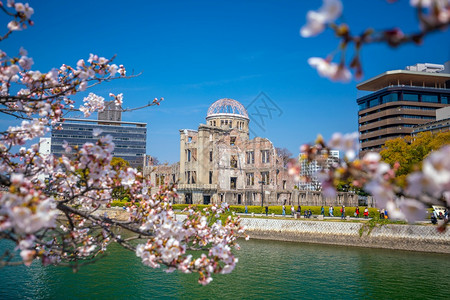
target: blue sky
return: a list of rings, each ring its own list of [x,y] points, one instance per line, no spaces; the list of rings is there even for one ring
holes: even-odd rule
[[[304,24],[307,11],[321,7],[321,1],[110,1],[47,1],[28,1],[35,10],[33,18],[35,25],[24,31],[15,33],[0,44],[2,50],[13,56],[22,45],[35,61],[34,69],[46,71],[63,63],[75,65],[79,58],[88,58],[91,52],[107,58],[117,54],[116,62],[125,65],[130,75],[132,71],[143,74],[133,79],[114,81],[90,90],[108,99],[109,92],[124,93],[124,107],[141,106],[156,97],[164,97],[165,101],[159,106],[124,114],[122,120],[148,123],[147,153],[156,156],[162,161],[174,162],[179,160],[179,129],[195,129],[204,122],[208,106],[219,98],[234,98],[247,107],[260,92],[264,92],[282,111],[265,121],[263,128],[253,127],[255,135],[269,138],[277,147],[285,147],[295,154],[301,144],[313,141],[319,132],[328,139],[333,132],[357,132],[356,80],[346,84],[330,82],[320,77],[307,63],[308,58],[314,56],[324,57],[336,48],[338,42],[329,31],[315,38],[303,39],[298,32]],[[407,45],[395,50],[383,45],[372,45],[363,49],[362,57],[366,80],[387,70],[398,69],[420,62],[444,63],[450,59],[450,35],[448,31],[427,36],[422,46]],[[406,32],[417,29],[414,12],[405,0],[390,4],[382,0],[344,1],[344,13],[342,20],[349,24],[353,32],[358,33],[368,27],[384,29],[399,25]],[[1,128],[13,124],[13,120],[1,120]],[[7,20],[3,14],[0,19],[6,28]]]

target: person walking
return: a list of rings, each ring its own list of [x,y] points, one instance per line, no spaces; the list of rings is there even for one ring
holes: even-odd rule
[[[295,212],[295,208],[293,204],[291,206],[291,214],[293,218]]]
[[[282,208],[282,215],[284,218],[285,214],[285,205],[283,205]]]
[[[366,218],[367,219],[369,215],[369,211],[367,207],[366,207],[364,211],[364,218]]]
[[[329,213],[330,217],[334,217],[333,212],[333,206],[330,206],[329,209]]]
[[[268,206],[266,206],[265,209],[266,216],[268,216]]]
[[[299,205],[297,209],[297,214],[300,219],[301,213],[301,206]]]
[[[359,207],[356,207],[355,213],[355,217],[358,218],[359,218],[360,210],[359,212]]]
[[[249,213],[248,212],[248,208],[246,204],[245,206],[245,214]]]
[[[345,217],[345,206],[343,205],[341,209],[341,219],[343,220]]]
[[[325,211],[323,206],[321,206],[321,215],[324,216],[325,215]]]

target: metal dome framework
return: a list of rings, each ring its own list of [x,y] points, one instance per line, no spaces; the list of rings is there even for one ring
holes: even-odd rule
[[[248,115],[247,111],[243,105],[239,102],[233,99],[225,98],[215,101],[209,108],[207,114],[207,118],[209,117],[221,115],[232,115],[245,118],[248,119]]]

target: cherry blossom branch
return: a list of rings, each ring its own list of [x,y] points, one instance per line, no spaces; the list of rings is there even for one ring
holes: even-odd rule
[[[349,181],[356,187],[363,189],[374,197],[377,207],[387,209],[391,218],[398,219],[405,219],[411,222],[422,220],[426,217],[426,206],[440,205],[450,209],[450,145],[445,146],[426,157],[419,171],[413,172],[406,177],[407,187],[401,186],[395,175],[399,165],[393,167],[382,161],[379,153],[370,152],[360,159],[355,158],[359,148],[358,133],[345,135],[335,134],[327,144],[320,135],[314,145],[303,145],[301,149],[304,155],[302,159],[309,161],[316,161],[321,168],[317,176],[320,180],[323,194],[332,197],[336,196],[336,189],[339,182]],[[301,163],[294,160],[289,163],[289,174],[296,176],[296,180],[300,180],[301,168]],[[334,161],[330,164],[326,162],[332,148],[344,152],[344,159]],[[448,220],[438,228],[444,230]]]
[[[377,31],[371,28],[367,29],[360,35],[352,35],[349,26],[344,23],[336,23],[336,20],[342,15],[343,7],[341,0],[323,0],[323,5],[318,11],[309,11],[307,15],[307,24],[301,28],[300,32],[301,36],[306,38],[318,35],[327,28],[333,30],[336,36],[340,40],[338,52],[342,53],[338,63],[333,62],[335,54],[330,54],[326,59],[315,57],[311,58],[307,61],[311,66],[317,69],[319,75],[335,81],[349,82],[353,76],[349,69],[354,69],[354,75],[356,79],[360,79],[363,74],[362,64],[360,58],[360,52],[363,46],[376,43],[385,43],[392,47],[398,47],[404,44],[410,43],[421,44],[424,37],[432,33],[447,29],[450,23],[450,0],[411,0],[410,2],[416,11],[421,29],[420,31],[406,34],[399,28]],[[350,44],[354,44],[354,56],[347,65],[344,53]]]

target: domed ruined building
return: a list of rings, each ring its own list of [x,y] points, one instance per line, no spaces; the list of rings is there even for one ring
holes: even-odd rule
[[[150,174],[151,181],[157,186],[164,183],[178,182],[177,189],[180,199],[175,199],[175,203],[200,204],[221,203],[254,205],[269,204],[273,205],[291,202],[294,183],[284,167],[282,159],[278,157],[275,147],[268,139],[259,137],[249,140],[249,116],[244,106],[236,100],[226,98],[215,101],[209,108],[206,117],[206,124],[200,124],[198,130],[180,129],[180,162],[171,166],[144,167],[144,170],[152,170]]]

